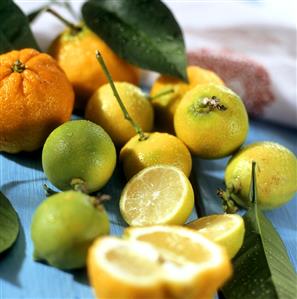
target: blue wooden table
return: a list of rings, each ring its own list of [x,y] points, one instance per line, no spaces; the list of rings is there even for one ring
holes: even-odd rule
[[[0,299],[41,298],[62,299],[75,298],[93,298],[92,290],[88,284],[85,270],[69,271],[62,271],[41,263],[33,262],[32,257],[33,248],[30,236],[30,225],[33,212],[45,197],[42,184],[48,182],[42,170],[41,163],[41,152],[36,152],[32,154],[20,154],[16,155],[0,154],[0,190],[8,197],[19,214],[21,226],[20,234],[14,246],[0,257]],[[205,161],[194,159],[194,169],[195,185],[199,185],[200,201],[201,210],[207,214],[221,212],[220,202],[216,195],[216,189],[223,186],[223,176],[224,168],[228,159]],[[293,200],[279,209],[266,213],[280,234],[285,244],[294,267],[297,268],[297,243],[296,236],[297,202],[296,195]],[[279,142],[296,153],[296,130],[281,127],[255,120],[252,120],[247,143],[262,140],[267,140]],[[106,204],[112,226],[111,225],[111,234],[120,235],[125,224],[119,214],[118,201],[121,190],[125,182],[120,168],[117,168],[111,180],[103,190],[112,196],[112,200]],[[192,212],[191,219],[197,218],[196,210]]]

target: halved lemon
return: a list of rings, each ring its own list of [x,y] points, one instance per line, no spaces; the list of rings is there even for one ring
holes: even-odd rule
[[[91,283],[95,290],[96,294],[99,298],[112,299],[174,299],[178,298],[197,299],[210,299],[218,289],[232,273],[231,264],[223,248],[210,241],[201,235],[190,229],[173,226],[157,226],[142,228],[131,228],[126,231],[126,239],[111,237],[104,237],[98,240],[91,246],[88,256],[88,271]]]
[[[233,214],[222,214],[218,215],[212,215],[200,218],[200,219],[190,222],[187,226],[198,231],[201,235],[202,234],[209,239],[222,246],[226,249],[229,257],[233,258],[242,246],[244,237],[245,229],[243,218],[239,215]]]
[[[145,242],[149,243],[157,249],[163,261],[163,267],[166,271],[166,281],[170,283],[170,290],[172,297],[163,297],[166,298],[192,298],[199,299],[212,298],[216,292],[231,275],[232,269],[230,261],[224,249],[212,242],[195,231],[184,227],[163,225],[161,226],[156,226],[133,228],[126,229],[124,236],[129,240]]]
[[[193,209],[194,203],[194,195],[192,187],[188,179],[181,170],[175,167],[166,165],[156,165],[158,166],[147,167],[131,178],[125,187],[121,195],[120,202],[120,212],[127,223],[132,226],[141,226],[161,224],[184,224]]]

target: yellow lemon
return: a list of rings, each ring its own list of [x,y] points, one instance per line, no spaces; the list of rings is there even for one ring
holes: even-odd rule
[[[200,218],[197,220],[190,222],[187,226],[198,231],[199,233],[204,235],[204,236],[225,248],[230,258],[233,258],[242,246],[244,237],[245,229],[243,218],[239,215],[233,214],[222,214],[220,215],[212,215]]]
[[[192,187],[188,179],[181,170],[175,167],[166,165],[159,165],[146,168],[133,177],[127,184],[122,192],[120,200],[120,210],[123,217],[128,224],[132,226],[141,226],[159,224],[183,224],[191,213],[194,205],[194,195]]]

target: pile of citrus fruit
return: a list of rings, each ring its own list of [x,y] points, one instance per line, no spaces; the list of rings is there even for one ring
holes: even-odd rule
[[[22,151],[32,151],[42,147],[42,166],[47,177],[54,186],[62,191],[45,199],[35,212],[31,228],[35,259],[45,261],[58,268],[70,269],[83,267],[87,263],[90,280],[99,298],[167,298],[210,299],[232,274],[231,260],[242,246],[244,235],[244,223],[240,215],[213,215],[199,219],[184,226],[194,207],[195,196],[189,178],[192,166],[191,154],[203,159],[216,159],[234,154],[227,166],[225,177],[227,190],[219,192],[227,206],[231,201],[243,206],[247,206],[252,161],[256,161],[259,186],[259,206],[263,208],[275,208],[291,199],[296,191],[296,178],[297,164],[295,155],[280,145],[270,142],[261,142],[239,149],[247,138],[249,124],[246,109],[239,96],[229,89],[217,75],[207,70],[192,66],[187,68],[189,83],[166,76],[160,76],[153,85],[149,96],[136,86],[139,80],[139,70],[123,61],[101,40],[84,26],[80,26],[75,34],[67,30],[55,40],[50,50],[53,57],[29,48],[0,55],[0,151],[15,153]],[[95,194],[110,180],[116,165],[118,146],[119,160],[128,181],[119,200],[119,211],[129,226],[122,237],[103,236],[109,233],[108,216],[102,204],[107,196]],[[70,121],[75,99],[76,108],[84,109],[86,119]]]

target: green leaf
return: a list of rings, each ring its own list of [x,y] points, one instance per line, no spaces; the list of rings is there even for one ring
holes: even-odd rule
[[[251,206],[248,212],[244,216],[246,231],[243,246],[233,260],[234,268],[234,273],[233,278],[223,287],[222,292],[226,299],[238,298],[243,299],[296,299],[296,289],[297,277],[289,258],[285,247],[281,239],[269,220],[265,216],[257,206],[256,176],[255,175],[255,164],[253,161],[252,174],[252,179],[250,193]]]
[[[185,80],[187,79],[186,70],[187,61],[186,60],[185,47],[182,32],[174,17],[168,8],[160,0],[119,0],[115,1],[105,0],[90,0],[85,3],[82,8],[82,12],[85,23],[99,36],[121,57],[130,63],[137,65],[145,69],[149,69],[160,73],[178,77]]]
[[[31,31],[27,17],[23,13],[17,5],[11,0],[1,0],[0,3],[0,54],[12,50],[16,49],[29,48],[33,48],[38,49],[38,46]]]
[[[11,247],[15,241],[18,235],[19,231],[19,223],[17,214],[7,198],[0,192],[0,253],[1,253]]]

